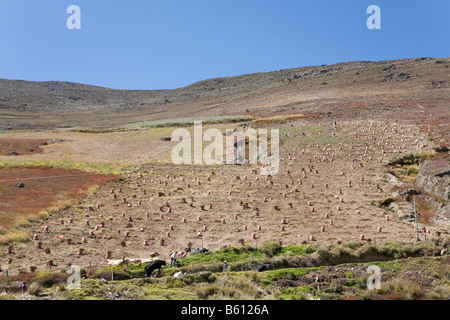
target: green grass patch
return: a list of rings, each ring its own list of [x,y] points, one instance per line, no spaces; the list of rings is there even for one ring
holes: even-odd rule
[[[259,250],[255,250],[254,248],[243,246],[239,248],[232,246],[231,250],[228,248],[221,250],[213,252],[207,252],[203,254],[200,253],[183,258],[178,260],[180,267],[186,266],[193,265],[201,263],[203,264],[214,263],[221,263],[226,260],[229,263],[236,262],[249,261],[253,259],[260,259],[265,258],[265,254]]]
[[[214,269],[212,270],[218,270],[225,260],[229,263],[230,267],[233,267],[239,265],[262,263],[273,257],[280,256],[287,256],[306,255],[315,252],[315,249],[309,245],[291,246],[281,247],[279,243],[275,242],[268,242],[260,245],[257,249],[247,246],[236,247],[234,246],[229,247],[213,252],[207,252],[203,254],[197,254],[186,257],[177,261],[180,267],[196,266],[197,264],[208,265]]]
[[[316,291],[317,290],[310,286],[305,285],[307,286],[294,287],[284,288],[279,296],[280,301],[281,300],[304,300],[308,299],[308,296],[313,295]]]
[[[305,275],[312,271],[322,270],[326,268],[325,266],[321,267],[299,268],[286,268],[275,270],[268,271],[264,272],[261,276],[260,281],[261,285],[266,286],[271,285],[274,281],[282,279],[287,279],[295,281],[300,277]]]
[[[301,255],[310,254],[316,251],[316,250],[313,246],[309,245],[299,245],[297,246],[288,246],[282,247],[278,253],[275,255],[280,255],[285,254],[289,252],[294,255]]]
[[[390,204],[396,200],[391,197],[388,197],[384,198],[381,202],[380,200],[379,206],[382,207],[389,207]]]
[[[185,263],[183,267],[165,268],[161,276],[148,278],[144,276],[145,263],[134,263],[124,262],[118,265],[101,268],[82,269],[80,274],[88,279],[81,279],[81,289],[69,290],[64,286],[69,276],[64,269],[56,270],[44,269],[11,277],[0,276],[0,288],[14,288],[19,295],[16,283],[25,280],[30,284],[35,284],[34,293],[49,292],[55,299],[86,300],[109,300],[113,299],[140,300],[152,299],[167,300],[228,299],[267,299],[298,300],[315,298],[326,299],[358,298],[372,299],[367,290],[368,273],[364,272],[370,264],[380,266],[382,287],[376,294],[411,299],[427,298],[432,299],[446,299],[450,290],[450,281],[447,276],[448,272],[448,264],[444,257],[440,256],[439,251],[449,243],[444,240],[430,239],[419,243],[407,243],[389,242],[378,245],[349,242],[331,246],[317,245],[290,246],[282,247],[276,242],[263,243],[258,250],[247,246],[227,248],[219,251],[193,255],[177,261]],[[395,260],[385,261],[372,261],[364,263],[345,263],[332,267],[325,265],[327,257],[342,254],[358,257],[374,253],[379,253]],[[314,288],[315,284],[305,285],[301,281],[303,276],[318,270],[325,281],[320,287]],[[313,267],[291,267],[294,265],[301,266],[301,260],[318,255],[322,256],[324,265]],[[256,265],[255,262],[266,262],[269,268],[263,272],[249,271],[248,265]],[[420,286],[425,278],[433,282],[433,287],[424,289]],[[223,260],[227,260],[232,268],[230,272],[222,272]],[[179,278],[172,277],[174,273],[180,271],[187,272]],[[296,282],[289,286],[281,280],[290,280]],[[111,271],[114,271],[114,281],[111,281]]]

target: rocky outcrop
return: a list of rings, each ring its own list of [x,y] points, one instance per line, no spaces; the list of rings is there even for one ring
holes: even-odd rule
[[[447,159],[431,159],[423,162],[420,168],[416,181],[416,185],[423,188],[427,192],[435,195],[444,200],[448,205],[450,198],[450,165]]]
[[[450,205],[446,205],[448,206],[443,206],[432,219],[430,219],[434,224],[449,228],[450,228]]]
[[[416,185],[420,186],[428,193],[436,196],[443,200],[437,205],[435,216],[430,220],[434,223],[443,226],[450,226],[450,165],[448,159],[438,159],[426,160],[421,166],[416,181]]]

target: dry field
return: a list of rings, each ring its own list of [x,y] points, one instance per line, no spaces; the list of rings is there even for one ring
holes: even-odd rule
[[[0,243],[6,243],[15,240],[29,240],[29,234],[25,226],[31,221],[38,221],[46,217],[54,211],[64,208],[76,203],[88,194],[91,189],[93,192],[93,187],[115,178],[115,176],[90,173],[77,170],[70,170],[62,168],[26,166],[28,167],[7,167],[0,169],[1,174],[0,185]],[[24,185],[18,188],[19,183]]]
[[[0,186],[0,270],[15,274],[29,271],[32,266],[42,269],[76,264],[82,267],[108,265],[108,260],[149,259],[150,255],[168,260],[170,250],[183,251],[188,246],[213,250],[244,244],[254,247],[268,241],[280,241],[284,245],[308,243],[335,243],[339,240],[383,243],[390,241],[415,243],[416,237],[412,216],[412,200],[416,198],[421,239],[448,236],[450,212],[440,212],[448,203],[446,188],[450,123],[449,57],[372,62],[354,62],[205,80],[176,90],[140,91],[115,90],[71,83],[0,80]],[[269,178],[259,174],[259,167],[246,165],[176,165],[171,162],[170,152],[177,143],[166,140],[181,125],[192,132],[194,120],[204,120],[203,132],[210,128],[224,130],[248,127],[280,130],[280,171]],[[428,190],[438,190],[431,178],[425,186],[414,185],[423,160],[440,149],[437,156],[443,164],[441,181],[445,192],[439,196]],[[417,163],[393,167],[389,161],[408,154],[417,154]],[[24,188],[15,187],[23,179]]]
[[[81,150],[67,152],[68,148],[82,148],[84,139],[104,145],[112,144],[119,135],[122,146],[108,149],[115,154],[111,161],[124,157],[128,163],[141,164],[120,179],[103,183],[98,190],[74,205],[55,212],[44,220],[31,221],[27,226],[30,237],[27,241],[13,243],[11,253],[6,253],[8,245],[4,245],[1,255],[2,267],[12,273],[29,270],[30,265],[45,269],[50,263],[63,268],[70,263],[82,266],[106,265],[110,259],[148,259],[153,252],[159,258],[168,259],[170,250],[182,251],[188,246],[216,250],[225,246],[245,244],[253,246],[269,241],[279,241],[286,245],[314,242],[333,243],[339,240],[383,243],[389,241],[415,242],[416,236],[413,223],[401,220],[399,213],[380,207],[380,203],[391,194],[392,187],[398,183],[387,176],[387,163],[396,157],[411,153],[432,152],[435,145],[419,127],[406,122],[358,121],[338,121],[335,126],[333,118],[310,118],[285,123],[269,124],[265,128],[280,128],[280,169],[278,174],[267,177],[259,174],[259,167],[246,165],[175,165],[167,161],[174,142],[159,140],[175,128],[157,128],[119,133],[87,134],[68,132],[38,132],[36,137],[48,139],[57,134],[70,142],[45,146],[43,153],[32,156],[54,157],[58,152],[76,155]],[[421,239],[448,234],[448,228],[428,223],[424,233],[419,225]],[[145,140],[165,161],[145,163],[141,157]],[[107,157],[103,153],[92,147],[90,152],[98,151],[98,157]],[[14,136],[25,137],[31,133],[23,132]]]
[[[42,152],[41,146],[43,146],[46,142],[45,140],[33,139],[2,139],[0,142],[0,155],[22,155],[33,154]]]

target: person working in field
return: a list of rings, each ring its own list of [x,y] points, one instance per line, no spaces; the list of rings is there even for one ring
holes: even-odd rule
[[[227,261],[224,261],[223,272],[226,272],[227,271],[229,266],[228,267]]]
[[[177,254],[176,250],[175,252],[172,252],[170,256],[171,261],[170,263],[170,267],[174,266],[176,261]]]
[[[21,285],[20,287],[22,292],[23,293],[27,291],[27,288],[25,280]]]

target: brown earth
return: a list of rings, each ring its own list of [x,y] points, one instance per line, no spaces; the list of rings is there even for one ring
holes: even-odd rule
[[[189,242],[195,247],[213,250],[229,245],[258,244],[268,241],[281,241],[283,245],[307,243],[313,234],[316,242],[331,243],[342,240],[384,243],[388,241],[414,242],[416,238],[413,222],[399,218],[410,214],[411,204],[400,203],[397,210],[379,207],[380,202],[392,195],[394,184],[405,185],[386,175],[390,159],[409,153],[433,152],[437,147],[449,145],[450,93],[448,82],[450,58],[434,59],[419,58],[393,61],[344,63],[331,66],[311,67],[203,81],[184,88],[161,91],[124,91],[58,82],[37,83],[0,80],[0,129],[60,129],[51,131],[30,131],[1,133],[5,139],[61,139],[62,143],[46,145],[41,153],[17,156],[0,156],[0,160],[37,161],[53,160],[135,165],[137,169],[122,177],[123,181],[109,181],[102,185],[97,193],[88,196],[75,205],[55,212],[45,220],[31,221],[25,229],[31,233],[28,242],[13,242],[13,254],[0,253],[1,267],[15,273],[33,266],[46,269],[49,260],[60,266],[77,264],[83,267],[107,263],[106,252],[111,251],[111,259],[148,258],[151,252],[166,260],[171,250],[183,250]],[[254,116],[258,121],[246,123],[257,128],[280,129],[280,172],[268,179],[252,170],[259,167],[223,165],[205,166],[174,165],[170,161],[170,151],[176,143],[160,139],[170,136],[175,127],[132,129],[157,120],[174,122],[188,115],[191,119],[235,116]],[[422,221],[429,237],[448,234],[448,227],[436,222],[424,208]],[[130,130],[97,133],[66,130],[82,128],[95,129],[114,128],[129,124]],[[239,128],[237,124],[225,123],[203,128]],[[8,200],[17,196],[17,189],[8,185]],[[38,235],[43,249],[36,249],[37,241],[30,240],[33,234]],[[307,117],[289,120],[288,115],[303,114]],[[29,194],[21,200],[36,201],[34,194]],[[62,191],[61,186],[54,182],[53,190]],[[448,162],[448,153],[440,153],[441,158]],[[69,181],[69,190],[79,182]],[[358,240],[363,233],[366,240]],[[85,254],[77,254],[81,247]],[[349,179],[353,187],[346,186]]]
[[[0,139],[0,155],[27,155],[42,152],[41,146],[47,143],[46,140],[38,139]]]
[[[8,231],[29,219],[39,220],[40,212],[51,208],[56,209],[67,206],[86,196],[88,189],[94,185],[98,185],[115,178],[116,176],[87,173],[82,171],[59,168],[47,167],[4,167],[0,169],[0,226],[1,234],[8,235]],[[18,183],[23,183],[23,187],[19,188]]]
[[[415,139],[421,133],[416,126],[372,121],[347,122],[339,123],[335,126],[328,123],[304,125],[302,120],[280,125],[280,137],[284,137],[280,149],[281,159],[279,173],[268,178],[252,171],[258,167],[244,165],[194,166],[157,163],[144,165],[118,182],[111,181],[101,186],[98,192],[82,200],[79,204],[53,214],[44,222],[39,221],[31,224],[29,228],[31,235],[38,234],[43,249],[36,249],[37,240],[14,244],[14,255],[5,255],[3,259],[12,258],[9,270],[13,272],[33,265],[44,269],[50,260],[60,267],[70,263],[82,266],[107,264],[106,252],[111,250],[111,259],[134,258],[147,259],[152,251],[157,253],[159,258],[168,259],[170,250],[183,251],[189,241],[194,249],[204,247],[214,251],[225,246],[246,243],[252,246],[257,245],[253,232],[259,243],[278,240],[284,245],[307,243],[313,234],[316,242],[331,243],[338,241],[375,241],[380,244],[389,241],[414,242],[416,235],[413,223],[400,220],[396,213],[387,211],[379,206],[380,202],[390,194],[391,185],[385,177],[387,161],[397,155],[433,150],[432,142],[417,147]],[[444,236],[449,230],[438,226],[427,226],[428,237],[435,237],[438,230]],[[79,248],[84,249],[84,254],[77,255]],[[49,232],[44,232],[43,225],[49,226]],[[51,253],[42,254],[47,247]],[[148,246],[143,246],[144,240],[148,240]],[[366,240],[359,240],[362,233]],[[346,186],[350,179],[352,187]],[[81,241],[85,236],[87,243]],[[389,222],[384,218],[389,215]],[[66,242],[71,238],[72,244]]]

